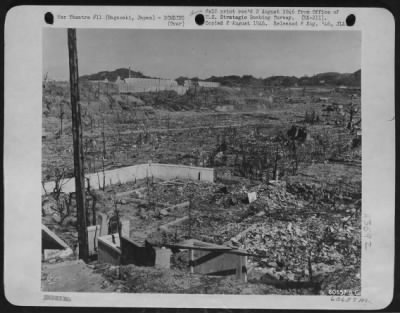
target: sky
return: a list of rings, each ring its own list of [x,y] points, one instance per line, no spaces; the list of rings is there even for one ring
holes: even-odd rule
[[[351,73],[361,68],[361,31],[277,31],[215,30],[168,30],[146,29],[77,29],[77,42],[79,75],[91,74],[106,70],[131,67],[132,70],[139,71],[148,76],[174,79],[180,76],[206,78],[211,76],[238,75],[252,75],[259,78],[264,78],[275,75],[303,76],[326,72]],[[49,78],[59,80],[69,80],[67,37],[67,29],[43,28],[43,75],[47,72]]]

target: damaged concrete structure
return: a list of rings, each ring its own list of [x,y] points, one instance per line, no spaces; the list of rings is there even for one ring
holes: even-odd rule
[[[215,88],[220,87],[220,83],[219,82],[215,82],[190,80],[185,80],[184,83],[184,87],[191,88],[193,88],[197,86],[204,88]]]
[[[116,84],[120,93],[127,93],[150,92],[155,92],[169,90],[174,91],[181,95],[185,94],[188,88],[184,86],[179,86],[177,82],[171,79],[155,78],[127,78],[124,80],[120,80],[116,82]]]
[[[159,268],[170,268],[171,250],[164,247],[158,247],[151,244],[146,240],[142,238],[130,238],[127,236],[122,235],[120,239],[118,234],[104,236],[99,238],[98,243],[98,261],[101,263],[107,263],[115,265],[122,265],[133,264],[137,266],[153,266]]]
[[[151,245],[143,238],[131,238],[122,236],[121,241],[121,264],[123,265],[130,264],[134,264],[138,266],[154,266],[155,262],[155,252]]]
[[[98,245],[100,240],[106,240],[105,237],[113,235],[119,235],[117,234],[110,234],[108,224],[109,220],[106,215],[102,213],[98,213],[97,216],[98,225],[91,226],[87,227],[88,244],[89,256],[93,256],[98,254],[99,249]],[[130,225],[130,221],[122,218],[121,223],[121,235],[129,237]],[[107,244],[104,241],[103,244]]]
[[[98,261],[101,263],[109,263],[115,265],[119,265],[120,263],[121,256],[120,243],[120,239],[118,234],[112,234],[107,236],[99,237],[98,240]]]
[[[218,245],[193,239],[186,240],[176,244],[165,244],[150,242],[144,237],[131,237],[125,234],[119,237],[118,233],[104,236],[98,238],[98,261],[101,263],[107,263],[115,265],[124,265],[133,264],[137,266],[143,266],[169,269],[171,265],[171,257],[174,251],[187,251],[189,258],[189,262],[187,265],[191,273],[195,273],[214,276],[230,276],[247,283],[247,256],[249,255],[246,251],[223,245]]]
[[[213,168],[198,167],[170,164],[149,163],[147,164],[142,164],[126,167],[110,170],[104,172],[93,173],[84,175],[86,176],[86,185],[88,179],[92,189],[99,189],[103,181],[103,175],[105,178],[105,182],[106,186],[113,184],[130,182],[131,181],[154,177],[154,178],[167,179],[181,178],[201,181],[214,182],[215,174]],[[73,177],[69,179],[64,179],[61,183],[63,192],[70,193],[75,191],[75,182]],[[53,181],[45,183],[42,189],[42,194],[52,192],[56,184]]]
[[[52,258],[62,258],[67,257],[73,254],[73,250],[60,238],[53,232],[44,225],[42,224],[42,260],[48,260]]]
[[[247,256],[249,255],[246,251],[223,245],[218,245],[194,239],[189,239],[177,244],[167,245],[165,246],[175,249],[181,249],[188,250],[189,256],[189,262],[190,272],[214,276],[232,276],[241,281],[247,282]]]

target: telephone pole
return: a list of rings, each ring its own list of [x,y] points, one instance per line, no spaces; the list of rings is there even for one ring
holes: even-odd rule
[[[84,260],[86,263],[88,260],[87,217],[85,202],[85,189],[84,166],[84,158],[82,142],[81,105],[80,107],[79,86],[78,61],[76,39],[76,29],[69,29],[67,30],[68,36],[69,66],[70,72],[70,90],[71,98],[72,120],[73,147],[74,157],[74,167],[75,185],[77,210],[78,232],[79,254],[79,258]]]

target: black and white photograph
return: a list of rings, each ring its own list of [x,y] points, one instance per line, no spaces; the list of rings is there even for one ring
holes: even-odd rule
[[[41,176],[42,222],[41,291],[66,292],[283,295],[361,295],[362,171],[361,32],[285,30],[272,31],[169,29],[91,29],[43,28]]]
[[[4,102],[4,291],[10,306],[77,307],[239,309],[291,309],[378,310],[392,304],[395,284],[395,176],[394,19],[389,10],[381,8],[273,7],[18,6],[9,10],[5,19]]]

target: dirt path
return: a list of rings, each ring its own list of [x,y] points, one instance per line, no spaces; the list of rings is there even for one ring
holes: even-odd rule
[[[95,272],[81,260],[75,260],[52,264],[42,264],[42,290],[47,291],[89,292],[114,292],[118,287],[105,280],[105,278],[100,274]]]

